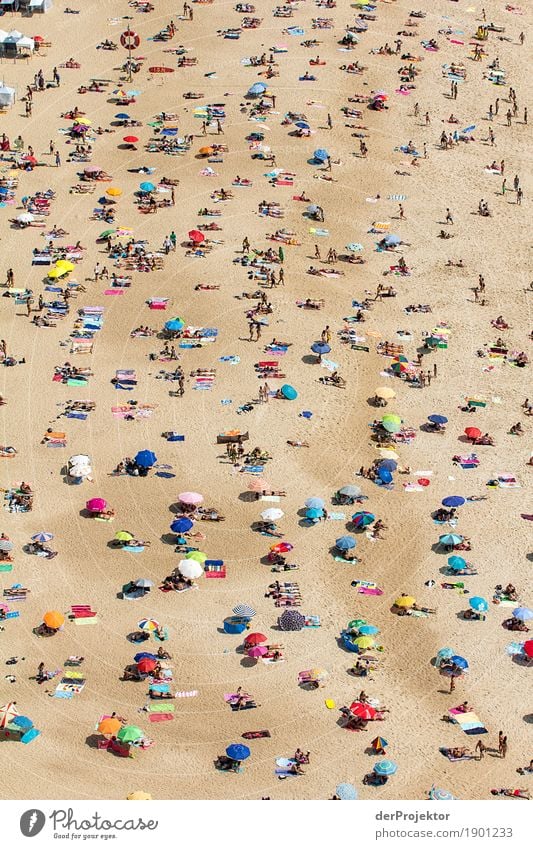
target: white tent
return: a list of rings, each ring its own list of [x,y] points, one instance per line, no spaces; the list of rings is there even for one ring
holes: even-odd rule
[[[10,106],[14,104],[15,100],[16,93],[15,89],[11,88],[0,81],[0,107]]]
[[[23,37],[21,32],[15,30],[11,30],[8,34],[6,38],[4,39],[3,44],[4,47],[12,47],[17,44],[19,40]]]
[[[4,40],[8,37],[8,32],[2,29],[0,29],[0,44],[2,44]]]
[[[22,50],[28,50],[32,52],[34,51],[35,44],[33,39],[27,36],[22,36],[16,43],[17,51]]]
[[[29,6],[30,12],[40,12],[44,13],[52,7],[52,0],[30,0]]]

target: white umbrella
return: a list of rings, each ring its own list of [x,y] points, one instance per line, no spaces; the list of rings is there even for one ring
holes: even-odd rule
[[[75,465],[90,465],[90,459],[88,455],[83,455],[74,455],[69,459],[69,463],[74,466]]]
[[[21,223],[29,223],[33,221],[35,216],[31,213],[27,212],[19,215],[16,220]]]
[[[200,563],[194,560],[181,560],[178,566],[179,571],[184,578],[191,579],[195,579],[201,577],[204,571]]]
[[[260,514],[262,519],[266,521],[275,521],[282,518],[284,516],[284,512],[279,508],[268,508]]]

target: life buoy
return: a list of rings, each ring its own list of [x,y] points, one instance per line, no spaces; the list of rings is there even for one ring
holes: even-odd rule
[[[124,31],[120,37],[120,42],[123,47],[129,49],[138,48],[141,42],[139,37],[134,31],[127,29],[129,30]]]

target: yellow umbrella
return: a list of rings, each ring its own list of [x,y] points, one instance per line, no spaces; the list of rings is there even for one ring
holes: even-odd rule
[[[375,390],[375,394],[378,398],[387,399],[392,399],[396,397],[396,393],[392,388],[388,387],[379,387]]]
[[[378,449],[380,454],[383,459],[391,459],[398,460],[399,456],[398,452],[392,449],[385,448]]]
[[[153,799],[152,795],[144,791],[138,790],[139,791],[134,791],[127,796],[125,800],[151,800]]]
[[[75,269],[75,265],[71,262],[67,260],[58,260],[55,265],[56,268],[60,268],[65,270],[66,272],[70,272],[74,270]]]
[[[67,270],[61,267],[57,267],[50,270],[46,276],[50,279],[56,279],[61,277],[68,273]]]
[[[319,668],[314,668],[309,671],[310,678],[311,678],[317,681],[323,680],[329,678],[329,671]]]
[[[77,124],[88,126],[92,125],[92,121],[89,119],[84,117],[80,117],[75,119]]]
[[[369,636],[364,635],[358,637],[352,642],[356,645],[361,649],[366,649],[370,648],[374,646],[375,642],[373,638]]]
[[[416,601],[415,597],[409,596],[402,596],[395,600],[394,606],[404,608],[411,607]]]
[[[106,194],[112,197],[117,197],[121,195],[123,190],[118,187],[111,187],[106,190]]]

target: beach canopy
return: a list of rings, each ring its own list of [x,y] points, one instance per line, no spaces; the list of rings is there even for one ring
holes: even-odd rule
[[[204,569],[198,561],[189,559],[180,561],[178,568],[181,574],[184,578],[193,580],[202,576]]]
[[[361,511],[352,515],[352,523],[357,527],[364,527],[369,525],[375,520],[375,516],[371,513],[366,511]]]
[[[467,564],[466,560],[462,557],[457,555],[453,555],[449,557],[447,562],[449,567],[454,571],[458,572],[463,570],[466,568]]]
[[[165,329],[172,332],[176,332],[180,330],[185,326],[185,320],[179,317],[175,317],[164,323],[164,327]]]
[[[138,452],[135,457],[134,460],[137,465],[146,468],[151,468],[157,462],[157,458],[154,452],[146,449]]]
[[[386,759],[376,763],[373,768],[374,773],[379,775],[386,776],[394,775],[397,771],[398,767],[393,761]]]
[[[123,743],[130,743],[135,742],[143,738],[144,733],[139,727],[132,725],[128,725],[121,728],[117,735],[118,740]]]
[[[107,504],[106,500],[100,497],[96,497],[91,499],[86,502],[86,509],[90,512],[100,512],[106,508]]]
[[[249,748],[246,745],[238,743],[233,743],[226,748],[226,755],[230,758],[234,760],[241,761],[246,759],[250,756],[251,752]]]
[[[5,728],[15,717],[19,715],[18,710],[14,702],[9,702],[0,706],[0,728]]]
[[[335,795],[341,800],[358,800],[358,794],[356,789],[353,784],[347,783],[342,783],[336,786]]]
[[[283,384],[280,391],[282,396],[288,400],[294,400],[298,397],[298,393],[295,388],[288,384]]]
[[[484,612],[488,611],[489,607],[488,601],[481,597],[474,596],[469,599],[469,604],[472,609],[477,612]]]
[[[341,551],[347,551],[356,547],[356,541],[353,536],[345,535],[336,540],[335,544],[337,549]]]
[[[45,613],[43,617],[43,621],[46,626],[52,629],[58,630],[65,622],[65,618],[63,614],[58,611],[51,610]]]
[[[466,503],[466,499],[461,496],[449,496],[444,498],[441,502],[443,506],[448,507],[458,507],[463,505]]]
[[[189,505],[197,505],[201,504],[204,500],[202,495],[198,493],[190,491],[186,491],[178,494],[178,500],[182,503]]]
[[[313,155],[315,160],[322,162],[327,160],[329,156],[328,151],[325,149],[320,148],[322,149],[317,149],[315,150]]]
[[[193,522],[190,518],[186,517],[179,517],[174,519],[170,526],[170,530],[174,533],[185,533],[190,530],[193,526]]]
[[[121,727],[121,722],[117,718],[111,717],[107,717],[101,721],[98,725],[98,732],[105,735],[116,735]]]

